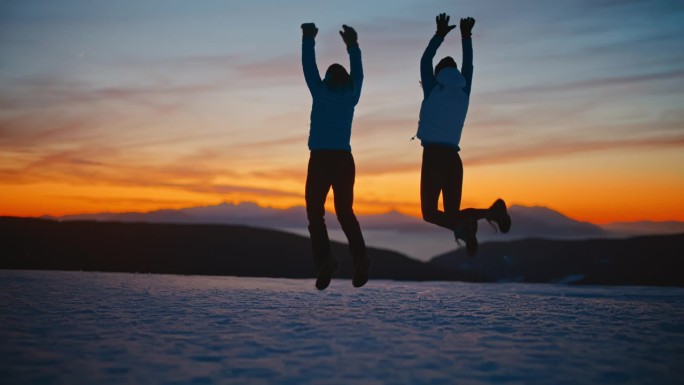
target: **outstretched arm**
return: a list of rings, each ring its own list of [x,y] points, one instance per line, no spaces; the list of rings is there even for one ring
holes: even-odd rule
[[[463,89],[466,94],[470,95],[472,83],[473,71],[473,51],[471,34],[472,36],[472,29],[475,23],[475,19],[469,17],[461,19],[460,24],[462,39],[463,62],[461,68],[462,74],[466,81],[466,87]]]
[[[305,80],[312,96],[313,96],[322,84],[316,61],[315,52],[315,37],[318,31],[314,23],[305,23],[301,25],[303,34],[302,41],[302,64]]]
[[[346,45],[350,60],[350,75],[355,87],[356,93],[360,95],[360,92],[364,77],[362,62],[361,57],[361,52],[358,43],[358,36],[356,32],[353,28],[343,24],[343,31],[339,32]]]
[[[426,98],[437,83],[435,76],[434,77],[433,59],[436,54],[437,50],[444,40],[446,36],[451,30],[455,28],[455,25],[449,25],[450,16],[449,16],[444,13],[436,16],[436,25],[437,29],[435,34],[429,43],[421,58],[420,67],[422,90]]]

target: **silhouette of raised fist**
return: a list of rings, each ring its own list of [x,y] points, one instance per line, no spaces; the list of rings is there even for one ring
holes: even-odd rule
[[[468,18],[462,18],[460,21],[460,27],[462,38],[470,38],[472,34],[472,29],[475,24],[475,19],[471,17],[466,17]]]
[[[308,37],[315,38],[318,32],[318,28],[316,27],[315,23],[303,23],[301,26],[302,32],[304,37]]]
[[[437,31],[436,32],[437,35],[443,38],[453,29],[457,26],[455,25],[449,25],[450,16],[445,13],[441,13],[440,15],[436,16]]]
[[[358,37],[356,32],[353,28],[346,25],[343,25],[343,31],[339,31],[340,34],[343,40],[347,46],[354,45],[356,45]]]

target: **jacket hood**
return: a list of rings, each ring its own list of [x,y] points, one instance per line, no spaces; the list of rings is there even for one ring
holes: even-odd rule
[[[466,81],[464,77],[458,69],[453,67],[447,67],[440,70],[436,78],[437,82],[446,88],[456,88],[461,89],[466,86]]]
[[[351,86],[351,78],[349,74],[343,66],[339,64],[332,64],[327,70],[323,81],[329,89],[333,90],[337,90],[345,88]]]

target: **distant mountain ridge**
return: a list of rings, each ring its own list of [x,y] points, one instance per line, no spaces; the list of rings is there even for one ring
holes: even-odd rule
[[[610,232],[628,236],[650,234],[673,234],[684,233],[684,222],[672,221],[654,222],[656,221],[639,221],[635,222],[618,222],[610,223],[600,226],[604,229]]]
[[[127,213],[104,213],[69,215],[58,217],[45,217],[64,221],[83,220],[162,223],[208,223],[235,224],[271,228],[305,228],[307,224],[305,207],[297,206],[287,209],[276,209],[262,206],[249,202],[234,204],[224,202],[217,205],[186,208],[176,210],[166,209],[142,213],[133,212]],[[600,226],[585,222],[576,221],[558,212],[545,207],[512,205],[508,210],[515,220],[515,230],[506,237],[524,238],[531,237],[548,237],[571,238],[600,237],[611,235],[607,229],[610,225]],[[434,232],[435,226],[419,219],[396,211],[381,214],[357,215],[364,228],[414,232]],[[339,228],[339,224],[334,220],[327,220],[329,228]],[[334,213],[327,212],[327,217],[334,219]],[[677,222],[671,222],[670,227],[676,227]]]
[[[305,207],[298,206],[287,209],[278,209],[260,206],[254,203],[246,202],[238,204],[224,203],[211,206],[194,207],[176,210],[165,209],[143,213],[105,213],[61,216],[55,220],[66,221],[82,220],[101,221],[191,224],[227,224],[288,231],[300,235],[307,235],[307,223]],[[670,222],[666,226],[658,223],[611,224],[599,226],[591,223],[577,221],[548,208],[537,206],[530,207],[514,205],[508,208],[513,220],[512,231],[507,234],[496,233],[484,220],[480,222],[478,238],[481,243],[532,238],[555,239],[587,239],[621,237],[645,234],[662,234],[684,232],[684,222]],[[368,245],[397,251],[419,260],[425,261],[434,256],[457,248],[452,235],[447,231],[425,222],[421,219],[394,211],[388,213],[358,216]],[[331,239],[347,242],[333,213],[328,212],[326,217]]]
[[[63,221],[83,220],[106,221],[160,223],[197,223],[210,224],[214,223],[243,225],[267,228],[307,228],[306,207],[298,206],[286,209],[278,209],[260,206],[251,202],[246,202],[235,204],[225,202],[217,205],[194,207],[175,210],[165,209],[142,213],[133,212],[123,213],[105,213],[68,215],[59,217],[44,217],[48,219],[55,219]],[[357,216],[364,221],[364,228],[375,229],[387,229],[411,231],[421,231],[432,230],[433,226],[413,217],[394,211],[382,214],[361,215]],[[335,214],[327,211],[327,217],[334,219],[328,221],[328,228],[341,228],[335,219]]]

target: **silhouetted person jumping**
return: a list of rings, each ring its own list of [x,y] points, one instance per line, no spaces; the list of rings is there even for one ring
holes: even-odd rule
[[[423,97],[417,135],[423,147],[421,174],[421,207],[424,220],[453,231],[456,241],[465,240],[468,255],[476,255],[478,244],[476,236],[478,219],[487,219],[490,223],[495,222],[503,233],[510,231],[511,221],[504,201],[498,198],[489,209],[460,209],[463,179],[463,167],[459,152],[459,143],[469,104],[473,71],[473,57],[471,32],[476,20],[470,17],[462,19],[460,25],[462,40],[463,61],[460,72],[453,58],[445,56],[433,70],[432,62],[437,50],[447,35],[456,25],[449,25],[450,17],[443,13],[436,17],[437,31],[430,41],[421,59],[420,68]],[[441,192],[444,211],[438,210],[438,201]]]
[[[350,58],[350,75],[341,64],[331,64],[325,73],[325,78],[321,80],[315,57],[315,40],[318,30],[314,23],[306,23],[301,26],[303,34],[302,43],[302,63],[305,80],[313,98],[308,146],[310,150],[305,194],[309,231],[317,274],[316,287],[320,290],[327,288],[340,262],[331,256],[329,239],[324,219],[325,211],[324,205],[330,188],[333,189],[336,215],[348,240],[350,251],[353,257],[353,285],[360,288],[368,281],[371,264],[359,224],[353,210],[353,190],[355,179],[355,163],[351,152],[350,139],[354,109],[359,100],[363,79],[361,53],[357,41],[357,32],[346,24],[340,32]]]

